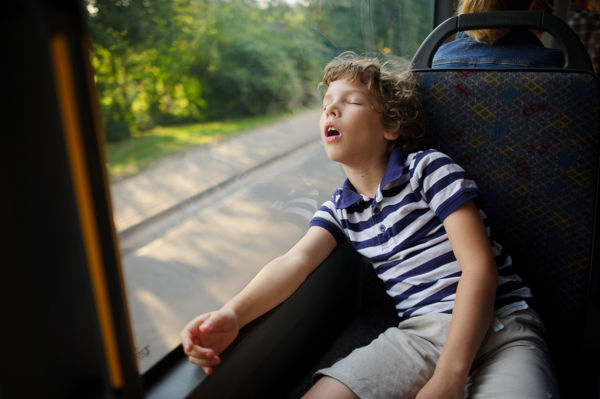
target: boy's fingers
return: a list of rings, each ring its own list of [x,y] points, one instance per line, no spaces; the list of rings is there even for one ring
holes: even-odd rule
[[[188,358],[190,362],[190,363],[203,367],[208,367],[212,368],[212,367],[220,364],[221,363],[221,359],[217,356],[215,356],[209,359],[194,357],[196,356],[189,356]]]
[[[207,317],[209,318],[204,319],[199,323],[197,325],[197,330],[201,333],[205,333],[209,332],[216,331],[218,326],[218,321],[211,317]]]
[[[210,316],[210,312],[197,317],[188,322],[183,329],[183,331],[189,330],[190,331],[194,330],[194,329]]]
[[[211,314],[212,313],[207,313],[202,315],[195,318],[188,323],[184,329],[187,330],[192,331],[198,328],[198,326],[202,325],[206,320],[210,318]]]
[[[201,347],[196,345],[194,345],[188,352],[187,354],[196,358],[201,359],[211,359],[217,356],[213,349]]]
[[[187,330],[183,330],[180,335],[181,340],[183,349],[187,352],[191,350],[193,345],[192,337],[190,332]]]
[[[225,332],[229,332],[235,328],[235,322],[228,315],[220,314],[212,314],[197,325],[199,333]]]
[[[197,326],[197,328],[200,333],[204,333],[211,332],[213,328],[212,329],[213,325],[210,321],[206,321],[208,322],[203,322]]]
[[[194,334],[190,331],[186,329],[182,331],[180,335],[182,344],[183,350],[187,353],[193,350],[194,348]]]
[[[199,327],[206,319],[210,317],[210,314],[204,314],[190,321],[182,330],[180,334],[182,345],[185,351],[191,350],[194,342],[194,338],[199,331]]]

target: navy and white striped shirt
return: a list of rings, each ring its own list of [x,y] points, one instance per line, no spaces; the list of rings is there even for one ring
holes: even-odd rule
[[[348,180],[317,211],[310,222],[311,226],[320,226],[330,232],[340,244],[348,239],[365,261],[371,264],[384,283],[388,294],[394,299],[400,318],[433,313],[452,313],[457,285],[462,272],[454,255],[442,221],[464,203],[479,196],[477,186],[452,159],[440,152],[433,150],[412,153],[404,158],[401,149],[395,149],[392,153],[385,173],[374,199],[358,194]],[[511,259],[498,243],[491,241],[499,273],[499,283],[495,307],[499,307],[531,297],[530,291],[513,271]],[[480,210],[484,223],[486,215]]]

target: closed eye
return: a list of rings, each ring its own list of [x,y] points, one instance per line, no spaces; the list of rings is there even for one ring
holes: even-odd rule
[[[349,100],[345,102],[348,104],[357,105],[362,105],[362,101],[356,100]]]
[[[347,98],[346,101],[347,103],[355,105],[360,105],[364,104],[364,102],[362,98],[355,96],[353,97]]]

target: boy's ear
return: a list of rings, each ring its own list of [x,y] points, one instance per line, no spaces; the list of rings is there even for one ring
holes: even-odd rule
[[[399,129],[397,129],[393,131],[384,131],[384,138],[389,141],[393,141],[397,140],[400,136],[400,132]]]

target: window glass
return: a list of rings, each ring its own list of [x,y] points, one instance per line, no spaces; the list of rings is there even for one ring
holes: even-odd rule
[[[86,0],[93,47],[93,61],[102,109],[115,222],[119,235],[123,266],[140,372],[144,372],[179,344],[178,332],[194,316],[219,307],[246,284],[266,262],[287,250],[305,231],[313,213],[345,179],[341,167],[329,161],[319,143],[318,121],[320,113],[318,84],[323,66],[334,56],[347,49],[366,54],[383,54],[408,62],[433,25],[433,1],[386,0],[380,1],[349,0],[331,1],[305,0]]]

